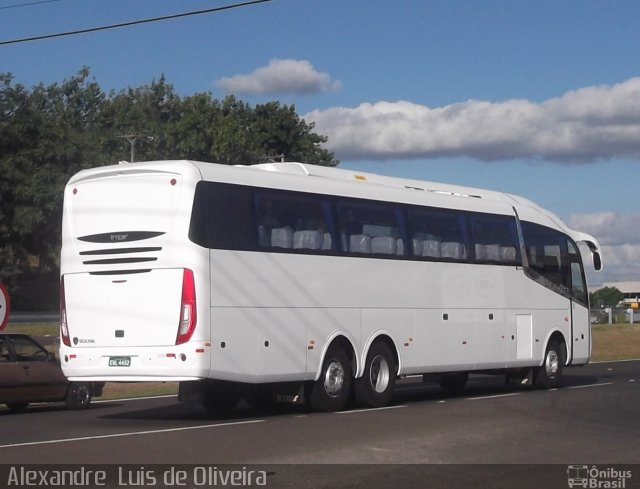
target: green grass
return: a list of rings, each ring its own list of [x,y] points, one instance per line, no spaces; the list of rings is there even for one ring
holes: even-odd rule
[[[177,395],[178,391],[178,382],[149,382],[121,383],[107,382],[104,387],[102,395],[99,399],[104,400],[121,399],[139,397],[148,397],[166,395]]]
[[[592,329],[593,339],[592,361],[599,361],[633,359],[640,359],[640,325],[615,324],[613,325],[594,325]],[[178,382],[142,382],[140,383],[107,383],[103,391],[103,396],[99,399],[115,399],[164,395],[173,395],[177,393],[178,387]],[[58,325],[37,323],[11,324],[7,326],[6,332],[23,333],[28,334],[41,340],[49,350],[57,353],[59,341],[48,338],[58,336]]]
[[[594,361],[619,360],[640,358],[640,324],[615,324],[613,325],[594,325],[592,329],[593,342],[592,359]]]
[[[55,336],[57,337],[59,333],[59,326],[55,323],[9,323],[5,332],[14,333],[24,333],[34,337]]]

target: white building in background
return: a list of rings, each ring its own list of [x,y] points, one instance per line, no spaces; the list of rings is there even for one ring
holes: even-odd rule
[[[635,304],[637,308],[637,306],[640,302],[640,281],[623,281],[619,282],[608,282],[603,284],[602,288],[607,287],[612,287],[616,288],[625,295],[622,302],[623,307],[626,306],[631,306]]]

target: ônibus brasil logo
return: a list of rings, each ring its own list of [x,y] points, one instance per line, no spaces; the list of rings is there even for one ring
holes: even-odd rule
[[[587,489],[626,489],[627,480],[632,478],[632,471],[617,469],[612,467],[600,468],[594,465],[569,465],[567,469],[568,484],[569,488],[580,487]]]

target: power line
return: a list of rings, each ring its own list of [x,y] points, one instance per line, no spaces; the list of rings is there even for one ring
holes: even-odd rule
[[[220,7],[182,13],[152,18],[145,19],[110,25],[65,32],[4,41],[0,41],[0,46],[61,37],[69,36],[107,30],[161,21],[179,18],[223,11],[273,1],[271,0],[254,0]]]
[[[0,10],[19,8],[29,6],[59,2],[63,0],[39,0],[41,1],[36,1],[27,3],[17,4],[6,6],[0,6]]]

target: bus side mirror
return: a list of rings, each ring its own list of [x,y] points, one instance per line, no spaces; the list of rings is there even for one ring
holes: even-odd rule
[[[596,271],[600,271],[602,268],[602,262],[601,257],[599,252],[593,252],[593,264]]]

